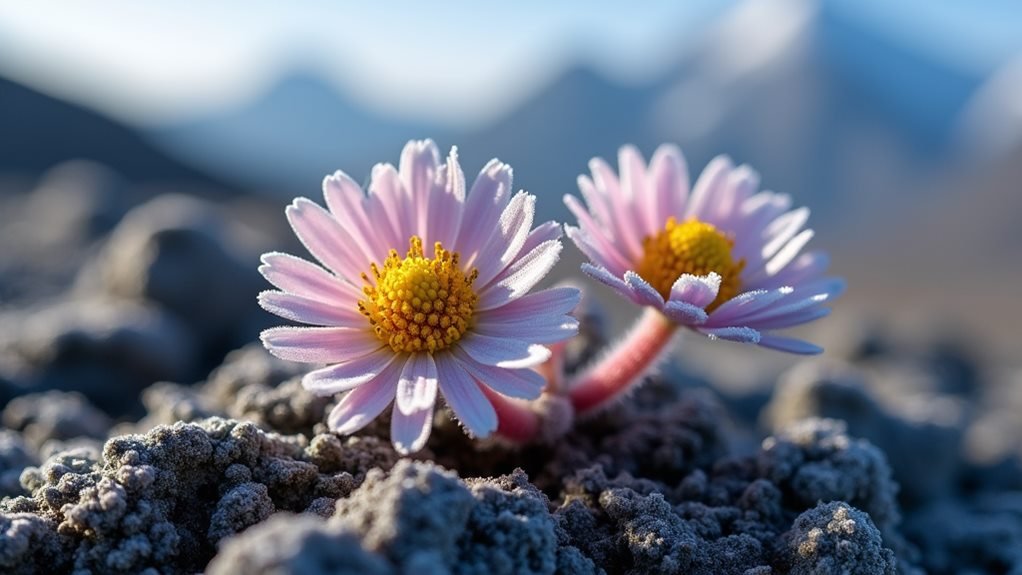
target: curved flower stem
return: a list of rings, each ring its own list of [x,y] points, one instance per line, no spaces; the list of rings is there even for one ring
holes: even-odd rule
[[[534,369],[546,379],[547,383],[543,392],[557,394],[562,389],[564,382],[564,357],[566,349],[566,342],[558,342],[547,346],[551,351],[551,357],[545,362]]]
[[[672,322],[655,309],[647,308],[625,338],[605,356],[587,369],[567,385],[568,393],[577,414],[582,415],[595,411],[613,401],[626,392],[654,367],[658,364],[668,350],[678,325]]]
[[[539,434],[541,426],[539,415],[531,409],[529,403],[504,396],[490,389],[486,386],[480,386],[483,392],[491,402],[497,414],[498,422],[497,435],[514,443],[523,444],[535,439]]]

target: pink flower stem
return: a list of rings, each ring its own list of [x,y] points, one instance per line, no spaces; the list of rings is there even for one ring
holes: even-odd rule
[[[530,408],[530,403],[503,396],[484,385],[480,387],[495,409],[498,419],[498,426],[496,434],[514,443],[522,444],[530,442],[538,436],[540,429],[540,419],[538,414]]]
[[[577,414],[582,415],[595,411],[614,401],[636,384],[663,358],[678,326],[655,309],[647,308],[629,332],[610,352],[567,385],[569,396]]]
[[[547,384],[543,390],[547,393],[558,394],[563,385],[564,375],[564,357],[566,350],[566,342],[558,342],[547,346],[551,351],[551,357],[545,362],[534,369],[546,379]]]

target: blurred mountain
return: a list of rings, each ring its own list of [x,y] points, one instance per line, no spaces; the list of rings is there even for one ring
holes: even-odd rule
[[[284,196],[316,194],[323,176],[341,168],[358,180],[367,178],[372,165],[378,162],[397,162],[401,148],[408,139],[431,137],[445,150],[455,144],[469,179],[492,157],[498,157],[515,167],[516,186],[538,194],[541,213],[563,219],[560,196],[575,189],[575,178],[593,155],[613,155],[623,142],[654,145],[654,137],[643,129],[645,114],[659,86],[619,86],[586,67],[569,70],[494,124],[475,130],[462,131],[385,116],[363,108],[317,76],[307,73],[290,74],[250,104],[223,114],[154,131],[150,135],[173,154],[199,166],[252,187]]]
[[[813,205],[818,227],[872,218],[878,209],[893,213],[909,208],[915,195],[928,188],[920,180],[940,164],[955,117],[981,79],[948,65],[930,62],[911,42],[898,40],[851,12],[847,4],[781,0],[751,0],[739,5],[714,25],[664,57],[672,63],[661,76],[640,84],[619,84],[586,67],[572,67],[500,119],[475,129],[460,130],[390,117],[360,105],[312,72],[292,72],[251,102],[216,115],[152,131],[149,136],[176,157],[245,186],[286,196],[316,195],[322,176],[339,168],[362,180],[376,161],[396,162],[401,145],[410,138],[433,137],[443,148],[457,144],[467,172],[472,172],[493,156],[499,157],[515,167],[518,186],[537,194],[542,216],[562,220],[568,215],[559,198],[575,190],[575,179],[592,156],[614,157],[620,144],[632,142],[649,155],[661,141],[678,142],[686,152],[694,176],[714,154],[724,151],[760,170],[765,186],[792,194],[799,202]],[[866,67],[858,52],[866,47],[872,51]],[[914,77],[904,70],[922,70]]]
[[[576,179],[593,155],[615,162],[616,149],[623,143],[635,143],[648,157],[662,141],[676,142],[684,149],[693,178],[715,154],[725,152],[760,171],[764,188],[790,193],[797,204],[811,205],[819,244],[835,251],[841,274],[850,276],[850,298],[886,317],[908,311],[925,315],[967,293],[975,297],[960,313],[983,319],[985,311],[1022,322],[1022,308],[1012,290],[1022,278],[1016,255],[1022,244],[1016,221],[1020,210],[1016,165],[1022,165],[1021,151],[1004,144],[998,170],[985,168],[986,157],[959,153],[954,131],[974,115],[972,139],[1022,143],[1016,74],[994,83],[995,68],[964,66],[954,50],[934,50],[923,31],[880,23],[854,1],[746,0],[702,32],[663,52],[663,73],[639,83],[620,83],[585,65],[571,66],[497,120],[468,130],[392,116],[363,104],[333,83],[306,69],[291,71],[248,102],[183,123],[132,130],[87,110],[0,79],[0,171],[40,171],[71,157],[85,157],[104,163],[133,179],[218,179],[282,202],[296,195],[317,196],[323,176],[340,168],[364,183],[376,161],[396,163],[407,139],[431,137],[445,150],[456,144],[469,180],[490,157],[498,157],[515,167],[516,186],[537,194],[541,219],[570,220],[560,197],[576,191]],[[908,292],[919,305],[901,306]],[[973,283],[980,275],[995,279]]]
[[[648,111],[662,84],[658,83],[625,86],[614,83],[590,68],[578,67],[566,71],[552,83],[495,123],[475,131],[459,135],[456,142],[466,171],[478,169],[491,157],[497,157],[514,167],[516,188],[524,188],[537,195],[537,210],[546,217],[564,221],[568,214],[562,203],[562,195],[577,192],[576,177],[587,169],[587,162],[594,156],[616,158],[618,148],[625,143],[632,143],[649,152],[660,143],[648,128]]]
[[[223,182],[172,157],[151,143],[145,135],[84,107],[46,95],[0,77],[0,125],[3,135],[0,139],[0,172],[9,172],[34,177],[62,162],[74,159],[87,159],[106,165],[132,182],[183,182],[209,184],[222,188],[230,188]]]
[[[986,178],[978,160],[956,153],[954,130],[989,71],[964,67],[929,50],[912,34],[900,34],[857,12],[856,3],[789,0],[748,0],[667,57],[673,62],[661,76],[639,84],[620,84],[583,65],[570,68],[500,119],[472,130],[455,130],[387,117],[357,105],[334,87],[308,74],[287,77],[261,97],[235,110],[151,134],[170,152],[220,174],[287,197],[299,194],[316,197],[322,176],[339,168],[364,182],[374,161],[395,162],[406,139],[431,136],[444,148],[457,144],[468,177],[491,157],[499,157],[514,166],[517,186],[536,193],[542,219],[570,220],[560,196],[576,191],[575,179],[594,155],[613,160],[621,143],[634,143],[648,156],[661,141],[677,142],[685,151],[693,178],[715,154],[725,152],[760,171],[764,188],[790,193],[797,203],[812,206],[819,245],[835,250],[836,272],[848,276],[853,313],[889,318],[932,317],[932,311],[983,334],[996,331],[976,320],[988,312],[1022,322],[1022,310],[1010,289],[1022,279],[1019,265],[1004,265],[1018,249],[1016,186],[1009,176]],[[953,305],[964,292],[973,294],[968,309]],[[994,282],[971,281],[993,268]],[[913,305],[904,305],[906,294],[912,294]]]
[[[248,104],[216,115],[153,131],[150,135],[171,153],[195,165],[227,177],[251,189],[274,192],[282,196],[315,195],[325,175],[342,167],[358,180],[368,174],[372,165],[389,158],[396,162],[397,154],[407,139],[429,137],[444,139],[444,132],[440,127],[401,121],[363,109],[319,76],[303,71],[295,71],[282,78],[264,94]]]

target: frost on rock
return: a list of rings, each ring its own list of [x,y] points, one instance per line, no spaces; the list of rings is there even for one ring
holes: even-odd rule
[[[38,450],[48,440],[68,440],[80,438],[104,438],[111,425],[109,417],[90,403],[83,395],[73,392],[49,391],[44,393],[26,395],[13,399],[3,410],[2,417],[3,425],[11,429],[21,431],[23,438]]]
[[[898,513],[894,496],[896,489],[882,454],[867,442],[849,438],[835,421],[806,420],[765,441],[759,453],[746,457],[722,458],[706,468],[696,467],[673,487],[623,472],[610,477],[599,464],[579,471],[566,481],[560,506],[555,513],[574,545],[608,572],[633,573],[753,573],[784,572],[789,559],[780,541],[798,515],[816,506],[820,500],[868,506],[887,523],[893,544],[903,544],[896,530]],[[906,545],[905,572],[909,572],[911,555]]]
[[[680,573],[692,571],[697,542],[696,536],[691,527],[676,514],[660,493],[653,493],[644,496],[625,488],[606,491],[601,495],[599,503],[607,515],[619,528],[616,546],[627,549],[632,561],[632,571],[638,573]]]
[[[769,567],[770,559],[769,550],[750,534],[744,532],[737,520],[743,515],[740,509],[723,506],[717,507],[691,502],[674,505],[648,483],[638,482],[625,475],[609,481],[596,467],[579,474],[569,486],[564,502],[556,514],[572,541],[583,553],[609,572],[636,574],[648,573],[667,574],[705,574],[739,572],[760,567]],[[772,533],[770,526],[758,528]]]
[[[595,573],[595,566],[574,547],[568,544],[568,537],[550,513],[548,500],[529,480],[522,470],[518,469],[509,475],[490,480],[482,479],[467,480],[476,503],[471,512],[464,532],[458,541],[458,560],[454,567],[454,573],[478,575],[549,574],[558,573]]]
[[[810,418],[791,425],[776,435],[765,440],[757,461],[757,473],[777,485],[784,497],[798,509],[807,509],[819,502],[843,501],[868,514],[883,535],[888,546],[893,549],[901,562],[900,569],[907,572],[910,565],[917,562],[917,550],[905,541],[899,529],[901,516],[897,502],[898,487],[893,478],[884,453],[864,439],[854,439],[847,434],[844,422],[839,420]]]
[[[262,523],[227,541],[206,570],[207,575],[286,575],[388,575],[396,573],[384,559],[363,549],[356,537],[312,516],[278,513]]]
[[[22,485],[32,496],[6,499],[0,505],[4,518],[17,513],[32,513],[56,527],[47,537],[47,548],[67,548],[65,559],[79,570],[91,570],[98,573],[139,573],[151,568],[170,573],[199,571],[215,552],[215,544],[268,517],[275,510],[303,511],[320,497],[337,498],[347,496],[358,483],[350,472],[323,472],[311,462],[303,439],[265,433],[252,424],[214,418],[199,423],[157,427],[145,435],[118,436],[106,442],[101,462],[91,458],[87,450],[59,452],[37,468],[28,468],[21,476]],[[41,556],[30,548],[12,551],[20,562],[42,568],[47,563],[34,563]]]
[[[765,440],[757,461],[759,474],[779,487],[784,495],[803,508],[808,508],[819,502],[844,501],[866,512],[882,531],[894,529],[900,519],[896,501],[897,488],[883,453],[867,441],[850,437],[846,432],[845,424],[839,420],[807,419],[790,426],[775,436]]]
[[[24,440],[25,431],[0,434],[0,474],[12,487],[0,506],[2,560],[23,572],[86,573],[228,573],[320,573],[319,564],[340,572],[492,575],[688,573],[762,575],[796,570],[824,572],[854,546],[859,568],[891,551],[899,571],[912,574],[919,563],[938,573],[951,573],[974,555],[976,565],[1014,565],[1015,557],[989,541],[1015,542],[1004,530],[1018,522],[1010,511],[982,525],[986,539],[947,529],[928,536],[915,521],[906,529],[927,556],[921,560],[903,538],[891,469],[881,451],[868,441],[851,437],[839,421],[819,419],[799,420],[794,415],[750,454],[731,449],[727,415],[710,391],[680,389],[655,378],[629,398],[578,425],[558,442],[511,449],[496,442],[470,441],[439,413],[436,435],[422,454],[436,462],[401,460],[390,444],[386,417],[348,438],[327,433],[321,419],[336,398],[317,398],[300,389],[294,368],[253,345],[233,353],[198,386],[155,383],[142,396],[149,415],[138,422],[118,425],[102,450],[69,440],[59,426],[47,426],[43,450]],[[799,558],[789,545],[799,532],[795,521],[821,504],[846,505],[856,527],[867,513],[885,551],[875,556],[868,544],[812,521],[827,536],[815,536],[816,554]],[[978,521],[972,508],[952,516]],[[932,550],[942,546],[957,549],[943,558]]]
[[[521,463],[541,488],[558,488],[578,471],[598,464],[609,477],[625,473],[635,477],[656,478],[655,481],[671,485],[696,468],[709,466],[728,450],[721,423],[725,417],[720,404],[708,393],[692,391],[678,395],[659,386],[650,386],[656,389],[640,389],[632,401],[615,406],[595,417],[579,421],[573,431],[548,448],[539,449]]]
[[[0,513],[0,572],[14,575],[40,573],[41,566],[56,572],[66,567],[66,562],[62,547],[63,541],[57,534],[53,522],[32,513]]]
[[[893,575],[899,572],[893,551],[885,547],[880,533],[868,515],[841,501],[821,504],[801,514],[785,537],[787,551],[790,555],[790,573],[797,575],[845,574],[850,575]]]
[[[569,542],[570,538],[550,512],[549,502],[521,470],[493,479],[471,479],[466,482],[432,464],[401,460],[389,474],[370,472],[363,485],[348,498],[338,501],[333,523],[346,532],[357,534],[365,548],[379,553],[401,573],[449,573],[469,575],[542,575],[599,573],[594,563]]]
[[[37,463],[36,457],[33,451],[22,439],[21,435],[9,430],[0,429],[0,497],[19,495],[23,493],[19,480],[22,471],[27,467]]]
[[[869,385],[871,380],[865,372],[843,363],[832,361],[803,363],[788,371],[782,378],[762,416],[776,431],[803,419],[814,417],[839,419],[845,423],[849,434],[868,440],[885,453],[894,477],[902,487],[899,496],[903,501],[916,502],[929,500],[946,495],[953,487],[956,474],[960,472],[959,452],[962,441],[961,407],[951,395],[931,391],[914,399],[899,397],[897,401],[882,397]]]
[[[201,389],[202,397],[209,403],[215,405],[229,417],[251,421],[282,433],[306,432],[322,422],[331,398],[314,396],[300,385],[301,368],[296,364],[284,361],[272,356],[259,344],[252,344],[228,354],[222,365],[213,371]]]
[[[359,535],[366,548],[378,552],[403,569],[434,569],[440,572],[441,566],[453,563],[457,553],[457,539],[467,523],[474,501],[471,493],[456,475],[430,464],[400,460],[388,475],[379,470],[370,472],[361,487],[349,498],[338,502],[335,514],[336,523],[345,529]]]
[[[268,518],[274,511],[274,505],[268,494],[266,486],[259,483],[247,482],[233,488],[224,495],[216,505],[216,509],[211,518],[208,533],[209,543],[216,544],[225,538],[239,532]]]

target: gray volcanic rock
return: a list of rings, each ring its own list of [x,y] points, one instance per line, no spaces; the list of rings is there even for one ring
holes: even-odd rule
[[[113,229],[130,207],[131,189],[121,176],[105,166],[85,160],[72,160],[57,165],[46,172],[28,198],[23,221],[35,224],[34,237],[48,244],[57,244],[65,246],[81,245],[97,238]]]
[[[924,501],[947,494],[952,490],[959,467],[962,432],[961,418],[944,416],[936,409],[914,410],[916,417],[911,419],[887,408],[875,395],[866,381],[866,374],[849,365],[833,362],[813,362],[800,364],[784,375],[763,413],[763,419],[776,431],[807,417],[823,417],[842,420],[852,435],[868,439],[886,454],[895,478],[902,486],[901,498],[909,502]],[[935,397],[930,405],[940,407],[941,398]]]
[[[764,440],[763,448],[757,458],[758,473],[779,488],[786,498],[790,498],[803,508],[809,508],[817,502],[844,501],[868,513],[882,531],[893,531],[900,520],[896,496],[898,488],[891,476],[891,472],[883,453],[867,441],[849,437],[843,422],[836,420],[810,420],[797,423],[775,436]]]
[[[570,537],[551,513],[548,499],[532,485],[521,469],[498,478],[461,481],[453,474],[430,464],[402,460],[387,474],[373,472],[349,498],[338,501],[333,523],[345,531],[358,534],[364,548],[380,553],[402,573],[451,573],[469,575],[552,575],[556,573],[597,573],[595,565],[570,543]]]
[[[492,479],[470,479],[466,482],[476,502],[469,516],[465,531],[458,541],[458,559],[453,569],[456,573],[484,575],[510,575],[518,573],[593,573],[596,567],[574,547],[549,510],[549,501],[529,480],[528,476],[519,468],[510,474]]]
[[[984,495],[966,500],[949,499],[930,504],[907,518],[905,528],[906,535],[918,543],[921,549],[921,563],[927,572],[936,574],[977,573],[1022,573],[1022,496],[1019,491]]]
[[[182,195],[163,195],[131,210],[113,231],[97,261],[82,272],[81,288],[88,291],[97,288],[104,293],[120,298],[155,303],[175,314],[190,328],[193,337],[206,344],[219,345],[223,340],[236,341],[251,326],[247,321],[253,311],[252,300],[264,284],[252,264],[255,254],[248,254],[233,241],[230,233],[231,223],[213,203]]]
[[[382,558],[363,549],[357,537],[328,525],[322,520],[306,515],[293,515],[279,512],[262,523],[229,540],[205,570],[208,575],[234,575],[240,573],[248,575],[387,575],[396,573]]]
[[[69,440],[81,438],[104,439],[111,425],[111,418],[94,406],[81,394],[73,392],[48,391],[43,393],[26,395],[16,398],[5,407],[0,417],[4,426],[21,432],[24,439],[37,449],[41,449],[45,442],[51,440]]]
[[[339,525],[358,534],[366,547],[385,556],[393,563],[405,569],[433,564],[451,564],[456,556],[456,540],[464,530],[474,502],[471,494],[455,475],[430,465],[401,460],[388,475],[381,472],[370,472],[362,486],[352,497],[338,502],[335,517]]]
[[[0,497],[14,496],[23,494],[19,479],[22,472],[25,468],[37,464],[36,455],[17,432],[5,429],[0,429]]]
[[[786,545],[796,518],[824,500],[867,511],[883,533],[883,548],[898,553],[897,564],[911,571],[911,554],[902,551],[894,486],[884,456],[866,441],[849,438],[839,422],[806,420],[766,441],[758,454],[727,458],[716,408],[703,391],[684,391],[673,403],[657,404],[653,389],[591,421],[556,445],[519,452],[495,449],[481,460],[472,445],[445,458],[462,468],[485,465],[495,468],[515,462],[560,466],[563,477],[547,472],[534,483],[523,471],[464,479],[433,464],[398,459],[381,429],[347,439],[328,434],[286,436],[261,430],[254,424],[216,418],[153,428],[144,434],[110,438],[101,455],[86,449],[59,452],[21,474],[23,495],[0,502],[0,515],[13,522],[17,517],[21,543],[7,549],[10,564],[64,566],[110,573],[145,572],[190,573],[209,565],[210,572],[224,572],[250,546],[266,545],[251,558],[253,572],[302,573],[319,552],[328,565],[348,559],[372,572],[535,574],[576,573],[763,573],[836,561],[845,543],[823,544],[800,564]],[[165,400],[220,410],[245,388],[279,389],[264,384],[285,376],[234,366],[192,392],[161,395]],[[288,535],[272,518],[278,511],[305,512],[310,517]],[[264,361],[252,353],[234,356],[227,364]],[[335,550],[312,551],[313,542],[336,541]],[[868,562],[876,559],[865,542],[856,540]],[[332,515],[328,526],[316,518]],[[251,537],[236,535],[250,527]]]
[[[29,192],[4,198],[6,188],[0,191],[0,303],[34,306],[41,299],[57,297],[67,289],[84,260],[93,252],[96,243],[140,197],[136,190],[126,185],[123,179],[106,167],[87,161],[75,160],[61,163],[47,170]]]
[[[600,465],[579,472],[565,483],[562,506],[556,512],[574,544],[608,572],[637,573],[762,573],[790,569],[790,561],[782,539],[798,515],[814,507],[820,500],[865,505],[884,522],[892,538],[884,547],[902,550],[899,567],[910,572],[913,556],[898,534],[896,491],[883,455],[866,441],[850,439],[836,421],[808,420],[767,441],[756,456],[718,460],[710,469],[694,469],[673,489],[648,479],[633,478],[628,472],[608,478]]]
[[[21,363],[18,383],[21,390],[42,390],[53,389],[81,392],[95,405],[112,414],[121,414],[138,407],[137,392],[154,380],[181,378],[194,363],[197,349],[184,327],[177,318],[151,306],[111,299],[71,300],[58,301],[28,312],[13,312],[0,318],[0,324],[7,326],[0,336],[0,352],[14,355]]]
[[[226,538],[266,519],[275,512],[274,505],[265,485],[260,483],[246,482],[232,488],[217,502],[216,509],[211,517],[208,538],[210,543],[216,544]]]
[[[249,342],[261,315],[251,299],[265,285],[236,275],[254,267],[245,247],[232,244],[230,219],[206,203],[172,196],[153,201],[125,218],[80,276],[79,300],[62,296],[28,310],[4,311],[0,367],[8,396],[25,395],[6,406],[0,443],[0,572],[107,573],[441,573],[461,574],[824,573],[1010,572],[1021,568],[1022,514],[1008,491],[1022,485],[1019,466],[983,467],[960,459],[964,417],[941,418],[942,410],[914,411],[928,400],[962,406],[958,416],[982,406],[969,441],[1005,431],[1000,453],[1013,450],[1015,393],[1010,385],[991,391],[968,354],[906,352],[895,346],[877,346],[854,366],[810,364],[787,373],[772,399],[767,417],[774,434],[765,440],[716,395],[711,374],[698,390],[676,370],[666,369],[619,403],[582,421],[558,440],[519,447],[468,439],[444,410],[438,412],[432,437],[417,461],[401,460],[390,444],[387,414],[350,438],[328,433],[322,419],[337,399],[312,396],[300,386],[307,367],[277,360],[256,342],[223,356],[237,342]],[[571,370],[587,362],[607,340],[600,310],[582,306],[583,334],[564,350],[563,360]],[[130,403],[145,410],[144,417],[111,425],[112,417],[131,411]],[[67,220],[83,235],[90,207]],[[72,393],[24,394],[51,388],[82,391],[87,399]],[[895,384],[905,385],[913,397],[901,398]]]
[[[885,547],[880,533],[867,514],[841,502],[823,503],[800,515],[789,533],[785,534],[786,546],[791,554],[791,567],[789,572],[795,575],[810,575],[839,573],[851,575],[893,575],[898,572],[893,551]]]
[[[4,572],[13,575],[30,575],[42,572],[44,568],[50,572],[59,572],[67,568],[62,541],[52,521],[31,513],[0,513],[0,567]]]
[[[30,512],[56,526],[46,547],[66,550],[60,561],[104,573],[136,573],[152,567],[179,574],[201,569],[214,553],[212,545],[269,516],[276,509],[302,511],[319,497],[342,498],[357,486],[357,479],[349,472],[323,472],[308,459],[303,440],[264,433],[251,424],[213,418],[200,423],[158,427],[146,434],[115,437],[106,443],[100,462],[84,451],[56,453],[40,467],[27,469],[20,480],[31,496],[5,499],[0,505],[0,516]],[[40,560],[34,546],[22,546],[14,560],[26,562]],[[330,459],[318,451],[317,459],[326,462]],[[342,462],[332,461],[333,468],[341,468]],[[47,563],[35,563],[37,570]]]

